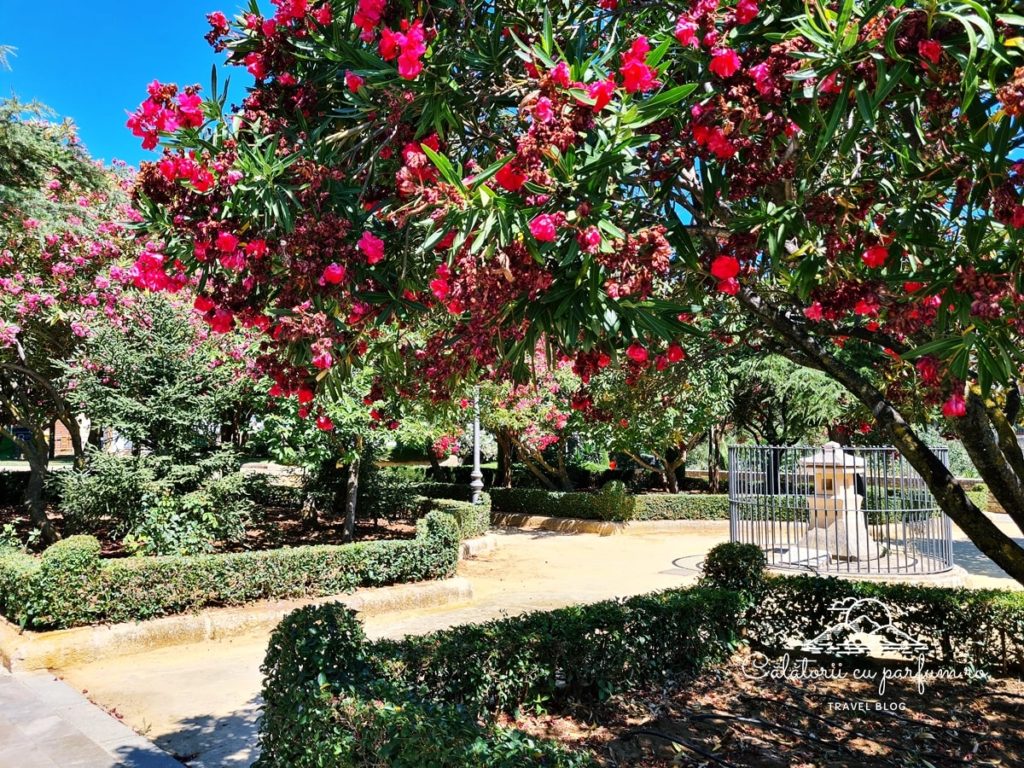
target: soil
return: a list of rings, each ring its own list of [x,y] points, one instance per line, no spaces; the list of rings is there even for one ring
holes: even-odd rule
[[[768,768],[852,768],[861,766],[942,768],[955,765],[1024,766],[1024,735],[1020,731],[1024,709],[1024,682],[1015,679],[955,680],[926,680],[923,694],[913,680],[890,680],[882,696],[877,683],[852,678],[793,682],[782,679],[752,679],[745,671],[750,658],[743,652],[729,664],[663,689],[615,696],[594,707],[573,706],[565,714],[522,716],[513,724],[537,736],[558,739],[574,748],[591,750],[600,765],[610,768],[666,768],[673,766],[706,766]]]
[[[284,547],[321,544],[343,544],[343,518],[322,518],[316,526],[303,523],[299,510],[286,507],[269,507],[262,509],[250,525],[243,541],[232,543],[220,542],[215,547],[215,552],[231,552],[274,549]],[[373,520],[358,520],[355,535],[355,541],[370,541],[388,539],[407,539],[415,536],[415,523],[411,521]],[[21,508],[16,506],[0,506],[0,529],[11,523],[21,541],[25,541],[34,527]],[[118,539],[107,528],[89,532],[99,538],[103,557],[121,557],[127,555]],[[47,511],[59,531],[62,530],[62,516],[56,507],[52,506]]]

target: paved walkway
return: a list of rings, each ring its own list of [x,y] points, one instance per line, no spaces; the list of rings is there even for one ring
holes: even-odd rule
[[[180,764],[118,720],[93,705],[81,694],[52,675],[44,673],[13,676],[0,667],[0,768],[183,768]]]
[[[647,592],[690,583],[698,576],[692,565],[709,547],[728,538],[728,525],[717,524],[696,533],[652,537],[571,535],[542,532],[499,532],[499,549],[480,559],[461,562],[459,572],[473,583],[474,599],[463,605],[405,611],[367,618],[366,627],[370,637],[393,637],[524,612]],[[261,680],[259,669],[265,653],[268,635],[262,634],[157,650],[62,671],[64,677],[103,706],[116,707],[127,723],[141,730],[154,742],[193,768],[243,768],[254,759]],[[675,564],[682,558],[690,563],[682,569]]]
[[[710,546],[728,539],[727,523],[711,523],[685,533],[653,536],[608,536],[512,531],[499,531],[499,549],[481,558],[462,562],[458,572],[472,582],[475,597],[461,605],[417,609],[366,618],[366,630],[371,637],[397,637],[524,612],[635,594],[692,583],[697,577],[697,565]],[[260,670],[267,642],[266,632],[199,644],[171,647],[60,671],[64,678],[98,704],[118,712],[127,724],[192,768],[244,768],[254,760],[259,710]],[[56,765],[104,768],[158,765],[136,761],[135,747],[124,741],[118,753],[97,754],[92,746],[103,747],[103,741],[81,746],[82,761],[50,759],[27,751],[34,761],[10,762],[8,741],[14,737],[21,746],[63,743],[76,750],[78,742],[50,734],[45,740],[35,738],[38,730],[58,727],[47,707],[16,711],[20,727],[8,722],[9,699],[4,698],[4,682],[25,688],[34,685],[21,678],[0,678],[0,768],[27,768]],[[968,586],[1020,588],[954,528],[954,557],[969,572]],[[85,707],[104,722],[129,730],[97,708]],[[995,517],[1002,527],[1019,537],[1007,518]],[[81,704],[84,699],[64,686]],[[91,727],[85,730],[96,740]]]

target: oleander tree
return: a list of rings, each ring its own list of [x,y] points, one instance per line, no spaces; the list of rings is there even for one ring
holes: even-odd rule
[[[317,357],[330,350],[332,376],[342,376],[349,361],[381,352],[441,393],[452,379],[495,375],[541,342],[573,358],[580,376],[593,369],[600,355],[641,348],[651,363],[673,343],[687,344],[691,313],[730,312],[744,337],[771,345],[794,362],[827,372],[872,414],[877,431],[904,453],[947,512],[996,563],[1024,581],[1024,551],[972,504],[911,423],[921,406],[939,406],[991,490],[1016,523],[1024,524],[1024,458],[1013,431],[1020,418],[1022,299],[1024,52],[1018,44],[1024,20],[1009,1],[960,0],[800,3],[789,0],[700,0],[684,2],[489,0],[277,0],[270,16],[254,5],[233,19],[212,13],[210,42],[256,78],[239,109],[229,114],[222,94],[155,83],[129,125],[160,157],[141,169],[135,195],[154,244],[140,258],[139,270],[154,288],[200,273],[211,325],[264,327],[278,347],[274,373],[281,387],[295,391],[318,372]],[[419,327],[427,316],[433,330],[416,342],[380,349],[373,336],[380,326]]]
[[[674,494],[680,491],[678,471],[686,466],[691,451],[715,432],[721,432],[730,420],[733,406],[731,395],[730,357],[718,342],[692,345],[687,353],[678,343],[670,344],[665,353],[657,358],[653,366],[637,362],[627,356],[616,366],[606,357],[599,361],[600,371],[589,383],[583,431],[590,437],[606,445],[610,452],[625,454],[639,466],[660,476],[667,491]]]
[[[123,294],[131,272],[118,266],[133,259],[133,239],[123,224],[132,219],[126,188],[131,180],[123,172],[104,168],[87,156],[70,121],[57,121],[46,107],[9,100],[0,102],[0,433],[13,441],[31,467],[25,498],[28,514],[47,544],[58,536],[47,515],[42,493],[50,457],[49,432],[57,421],[68,429],[78,462],[84,454],[73,404],[59,385],[59,361],[72,357],[97,318],[116,318],[123,306],[133,300]]]
[[[505,488],[512,483],[512,461],[519,461],[542,486],[551,490],[571,490],[573,486],[566,461],[570,438],[574,435],[580,419],[574,412],[587,410],[592,406],[589,397],[579,395],[581,381],[569,359],[548,360],[540,346],[530,360],[532,375],[528,381],[518,382],[510,378],[499,378],[483,382],[480,389],[481,426],[495,436],[499,453],[499,464],[495,485]]]

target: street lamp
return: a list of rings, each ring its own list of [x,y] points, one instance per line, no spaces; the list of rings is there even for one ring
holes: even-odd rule
[[[484,485],[480,459],[480,421],[479,386],[474,388],[473,448],[473,468],[470,477],[471,500],[473,504],[481,503]]]

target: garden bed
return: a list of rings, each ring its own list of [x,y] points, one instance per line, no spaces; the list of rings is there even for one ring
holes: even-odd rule
[[[420,495],[415,498],[414,516],[420,516],[414,538],[336,545],[310,545],[259,551],[183,556],[103,558],[100,542],[93,536],[74,536],[54,544],[39,556],[0,547],[0,614],[15,623],[34,629],[63,628],[90,624],[141,620],[215,606],[238,605],[262,599],[323,596],[345,593],[357,588],[442,578],[455,572],[461,540],[481,535],[489,526],[489,500],[486,495],[479,506],[461,500]],[[446,488],[426,488],[427,493],[444,494]]]
[[[741,652],[729,664],[683,679],[669,688],[648,689],[614,696],[602,703],[576,704],[561,714],[528,714],[502,720],[503,724],[591,755],[597,765],[621,768],[664,768],[693,765],[719,765],[755,768],[784,768],[788,766],[870,766],[893,768],[962,764],[991,765],[1024,765],[1024,741],[1018,733],[1024,710],[1024,683],[1016,679],[991,679],[982,684],[946,680],[928,684],[923,695],[912,681],[892,681],[882,697],[874,684],[859,680],[811,680],[797,684],[781,679],[751,679],[749,653]]]
[[[1024,688],[1015,680],[992,680],[988,674],[1019,675],[1024,671],[1024,594],[1001,591],[972,591],[849,582],[837,579],[765,576],[763,553],[749,545],[725,544],[712,551],[705,560],[705,581],[699,586],[465,626],[396,641],[368,641],[354,615],[336,603],[300,610],[285,619],[272,637],[265,665],[260,768],[314,768],[325,751],[351,768],[390,766],[505,768],[528,765],[570,768],[599,765],[852,766],[946,765],[964,758],[995,761],[1001,753],[1017,757],[1024,742],[1012,732],[1024,700]],[[890,623],[858,624],[860,628],[899,626],[931,673],[924,696],[899,683],[918,683],[903,673],[889,682],[888,693],[870,690],[878,681],[854,677],[853,669],[907,668],[907,660],[815,654],[824,673],[794,686],[785,675],[750,667],[740,640],[777,663],[799,643],[817,638],[836,625],[835,603],[885,605]],[[826,714],[827,703],[834,698],[856,706]],[[882,695],[891,705],[886,711],[873,707]],[[837,680],[837,661],[847,675]]]

